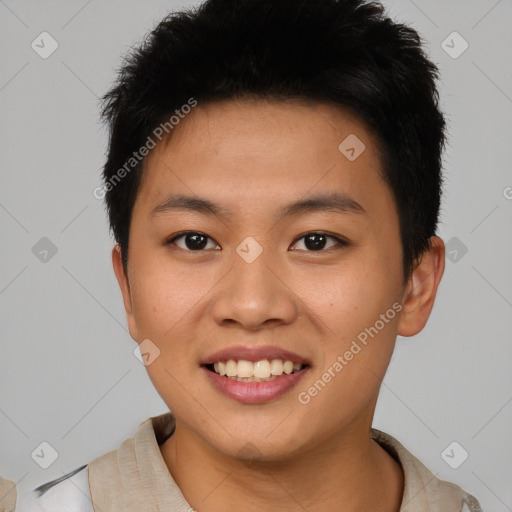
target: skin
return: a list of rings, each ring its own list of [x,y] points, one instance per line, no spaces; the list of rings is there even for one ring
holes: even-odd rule
[[[113,265],[122,293],[131,336],[139,343],[149,338],[162,353],[146,368],[155,388],[176,417],[176,431],[160,448],[168,469],[190,505],[200,512],[244,509],[249,512],[267,509],[270,502],[279,511],[399,511],[403,490],[403,475],[400,465],[369,436],[380,385],[389,364],[397,335],[411,336],[421,331],[429,318],[444,269],[444,242],[436,236],[431,238],[431,247],[418,262],[410,279],[404,283],[398,215],[392,192],[382,178],[382,166],[373,134],[358,118],[333,105],[293,101],[233,100],[198,106],[146,158],[142,184],[135,203],[131,222],[128,270],[123,269],[119,245],[112,250]],[[199,361],[217,350],[240,344],[251,346],[273,344],[309,358],[312,366],[296,387],[274,400],[261,404],[243,404],[221,394],[205,376]],[[324,388],[305,405],[298,402],[298,392],[307,391],[366,328],[373,325],[396,302],[403,308]],[[343,191],[365,208],[366,213],[314,211],[280,219],[275,217],[284,205],[314,194],[335,191]],[[151,215],[152,210],[171,194],[177,193],[206,198],[233,211],[227,219],[181,209]],[[203,251],[192,251],[183,237],[168,246],[164,242],[182,231],[200,232],[210,237]],[[250,235],[263,247],[263,253],[250,265],[236,253],[237,246]],[[337,147],[350,134],[355,134],[367,147],[355,161],[349,161]],[[325,248],[315,252],[301,236],[318,231],[347,240],[346,247],[327,237]]]

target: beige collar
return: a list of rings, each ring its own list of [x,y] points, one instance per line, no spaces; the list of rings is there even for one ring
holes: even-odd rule
[[[164,512],[188,512],[192,510],[168,470],[159,447],[175,430],[175,419],[171,412],[149,418],[141,423],[134,436],[124,441],[119,448],[100,456],[89,463],[89,483],[95,512],[103,512],[111,510],[123,510],[123,512],[138,512],[145,510]],[[391,454],[402,466],[405,476],[403,502],[399,512],[462,512],[480,512],[481,510],[476,500],[454,484],[437,479],[425,466],[392,437],[372,428],[372,438]],[[467,505],[462,509],[464,499]]]
[[[404,490],[400,512],[482,512],[476,499],[466,493],[459,487],[452,483],[438,479],[425,465],[414,456],[400,443],[390,435],[372,428],[372,438],[400,463],[404,474]],[[466,503],[466,509],[462,506]]]

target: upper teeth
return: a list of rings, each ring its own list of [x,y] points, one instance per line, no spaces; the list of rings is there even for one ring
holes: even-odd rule
[[[244,360],[236,361],[231,359],[226,362],[218,362],[214,363],[214,368],[216,373],[230,377],[247,377],[268,378],[271,376],[278,376],[284,373],[289,374],[302,368],[302,364],[293,362],[289,360],[272,359],[272,360],[265,359],[255,362]]]

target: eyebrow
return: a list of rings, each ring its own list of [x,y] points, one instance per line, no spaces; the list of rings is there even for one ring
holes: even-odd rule
[[[331,211],[336,213],[351,214],[368,214],[362,205],[345,193],[339,192],[319,194],[298,200],[283,207],[278,213],[278,217],[281,218],[320,211]],[[182,210],[189,211],[226,218],[232,215],[232,211],[205,198],[196,197],[179,194],[173,194],[168,197],[161,203],[154,208],[151,213],[151,217],[156,215],[175,210]]]

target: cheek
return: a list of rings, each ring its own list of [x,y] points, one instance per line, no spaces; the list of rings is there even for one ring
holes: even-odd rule
[[[365,401],[375,398],[392,354],[396,337],[400,305],[397,301],[399,297],[395,271],[390,273],[382,259],[374,258],[359,258],[357,263],[341,272],[336,280],[324,283],[325,293],[317,295],[319,302],[314,306],[325,312],[324,321],[330,328],[334,337],[333,343],[326,339],[322,347],[322,357],[314,379],[331,380],[326,393],[322,392],[324,398],[316,403],[316,407],[342,400],[350,410],[360,406],[359,400]],[[337,376],[324,375],[329,371]],[[340,412],[342,416],[348,411]]]
[[[187,315],[200,305],[201,299],[205,294],[207,287],[198,280],[182,269],[171,268],[154,261],[152,264],[134,266],[135,270],[132,291],[133,313],[141,334],[146,337],[164,340],[169,337],[173,329],[177,328],[184,320],[186,324]]]
[[[395,272],[390,272],[388,267],[380,260],[360,257],[343,268],[338,268],[330,276],[316,282],[316,290],[307,290],[307,301],[313,311],[322,311],[324,321],[340,339],[352,338],[365,328],[374,324],[393,304],[399,296]]]
[[[330,428],[336,429],[339,424],[360,413],[376,399],[393,351],[399,313],[395,310],[401,306],[395,301],[393,277],[377,279],[382,275],[377,266],[372,273],[362,265],[361,270],[353,273],[348,273],[336,281],[331,281],[326,293],[318,295],[318,301],[315,306],[326,313],[323,319],[336,336],[332,343],[326,337],[322,345],[319,364],[311,378],[301,388],[303,401],[308,399],[312,418],[330,418]],[[316,428],[323,429],[328,428],[319,421]]]

